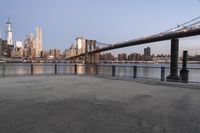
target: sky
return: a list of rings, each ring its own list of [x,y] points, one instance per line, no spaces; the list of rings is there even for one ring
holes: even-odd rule
[[[25,40],[27,33],[35,33],[35,28],[38,26],[42,27],[43,31],[43,49],[48,50],[52,48],[56,48],[61,49],[61,52],[70,47],[71,44],[75,42],[75,39],[79,36],[83,36],[89,39],[93,39],[99,42],[111,44],[149,35],[159,33],[197,17],[200,16],[200,0],[1,0],[0,2],[2,6],[0,10],[0,28],[3,38],[5,38],[5,24],[9,16],[12,23],[14,40]],[[158,54],[162,53],[169,54],[170,50],[170,41],[163,41],[165,42],[160,42],[125,48],[112,51],[115,54],[124,52],[129,53],[138,52],[142,53],[145,47],[150,46],[153,54]],[[180,39],[180,52],[183,50],[191,50],[189,51],[200,49],[200,36],[195,37]]]

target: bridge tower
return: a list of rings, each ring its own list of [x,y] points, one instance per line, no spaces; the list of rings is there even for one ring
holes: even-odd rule
[[[96,49],[96,40],[87,40],[86,38],[85,47],[85,64],[96,64],[99,58],[99,53],[91,53],[89,52]]]
[[[179,47],[179,39],[172,39],[171,42],[171,59],[170,70],[170,74],[167,78],[167,81],[180,81],[180,77],[178,75],[178,63]]]

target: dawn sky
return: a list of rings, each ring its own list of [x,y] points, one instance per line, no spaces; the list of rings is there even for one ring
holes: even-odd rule
[[[14,40],[24,40],[27,34],[31,32],[35,33],[36,26],[42,27],[43,31],[43,47],[46,51],[51,48],[58,48],[62,51],[65,49],[70,47],[71,43],[75,43],[75,38],[79,36],[84,36],[89,39],[94,39],[99,42],[108,43],[115,43],[149,35],[159,33],[177,25],[183,23],[196,17],[200,16],[200,0],[1,0],[0,23],[0,28],[3,39],[5,36],[5,24],[9,16],[13,25],[13,32]],[[152,53],[169,53],[170,46],[168,41],[150,44],[146,44],[141,46],[132,47],[116,50],[115,53],[120,52],[126,52],[130,53],[135,52],[142,52],[144,47],[149,46],[152,48]],[[189,38],[180,40],[180,50],[189,49],[200,49],[200,36]]]

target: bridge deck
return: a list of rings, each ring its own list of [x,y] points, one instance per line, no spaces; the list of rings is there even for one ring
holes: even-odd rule
[[[106,47],[101,48],[93,50],[94,51],[87,52],[92,54],[106,51],[115,49],[127,47],[132,46],[140,45],[148,43],[163,41],[169,40],[177,38],[182,38],[194,36],[200,35],[200,28],[195,28],[197,29],[187,29],[178,31],[163,33],[147,36],[131,40],[118,43],[110,45]],[[82,53],[82,54],[75,56],[69,58],[69,59],[73,58],[82,57],[80,56],[85,56],[85,53]]]
[[[0,129],[1,133],[10,133],[14,132],[27,133],[48,133],[52,132],[57,133],[110,133],[160,133],[168,132],[195,133],[200,132],[200,90],[196,89],[190,89],[147,84],[143,84],[135,82],[115,80],[90,77],[66,76],[39,77],[34,77],[6,78],[0,80]]]

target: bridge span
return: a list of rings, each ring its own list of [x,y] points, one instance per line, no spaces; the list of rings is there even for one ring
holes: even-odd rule
[[[131,40],[113,44],[111,44],[105,47],[101,48],[96,47],[94,50],[88,51],[86,47],[86,52],[72,57],[70,57],[70,59],[74,59],[80,57],[85,56],[85,61],[88,61],[85,63],[95,63],[96,58],[96,54],[98,54],[98,53],[110,50],[121,48],[132,46],[140,45],[148,43],[157,42],[162,41],[171,40],[171,59],[170,70],[170,74],[167,78],[167,80],[176,81],[180,81],[181,79],[179,75],[178,77],[178,64],[179,46],[179,38],[182,38],[195,36],[200,35],[200,26],[196,27],[184,28],[174,31],[165,32],[153,35],[143,37]],[[187,76],[187,73],[186,74]]]
[[[88,51],[88,53],[93,54],[107,51],[116,49],[121,48],[132,46],[140,45],[148,43],[163,41],[169,40],[173,39],[182,38],[190,37],[200,35],[200,28],[196,28],[194,29],[185,29],[178,31],[163,33],[147,36],[131,40],[122,42],[109,45],[106,47],[101,48],[90,51]],[[72,58],[82,57],[80,56],[85,56],[85,53],[84,53],[77,55],[69,58],[73,59]]]

